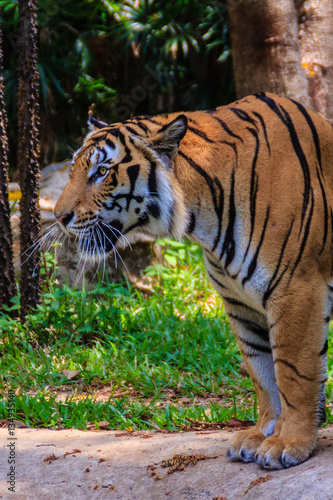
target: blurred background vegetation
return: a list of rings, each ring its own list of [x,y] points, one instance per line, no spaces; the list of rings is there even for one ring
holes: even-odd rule
[[[95,116],[108,122],[120,121],[139,114],[152,114],[181,110],[206,109],[232,101],[235,95],[231,64],[230,48],[225,1],[207,0],[200,2],[193,0],[125,0],[119,3],[108,0],[38,0],[40,97],[41,105],[41,166],[54,161],[60,161],[70,156],[72,149],[76,149],[86,131],[87,114],[91,103],[95,104]],[[18,0],[1,0],[4,55],[5,98],[9,124],[8,132],[10,144],[10,173],[15,179],[17,100],[17,62]]]

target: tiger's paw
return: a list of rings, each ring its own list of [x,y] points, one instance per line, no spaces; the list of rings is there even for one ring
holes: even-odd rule
[[[308,459],[314,449],[315,445],[312,440],[310,441],[283,440],[279,435],[275,434],[274,435],[267,437],[258,448],[255,459],[257,463],[261,465],[262,468],[267,469],[274,470],[286,468],[300,464]]]
[[[228,458],[234,461],[253,462],[256,460],[256,455],[257,451],[261,444],[265,440],[265,436],[254,428],[255,429],[251,429],[243,431],[239,431],[233,437],[229,446],[227,454]]]

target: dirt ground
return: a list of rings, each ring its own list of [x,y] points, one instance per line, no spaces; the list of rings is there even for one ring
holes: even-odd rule
[[[306,462],[296,467],[281,471],[264,471],[255,464],[230,463],[226,456],[228,441],[232,435],[230,430],[175,433],[146,432],[129,433],[125,431],[96,431],[29,429],[15,429],[15,440],[10,436],[7,428],[0,429],[0,499],[31,500],[35,499],[52,500],[100,499],[123,500],[226,500],[240,499],[299,500],[333,500],[333,427],[321,430],[316,453]],[[15,493],[8,491],[7,475],[10,471],[9,456],[15,454]],[[165,468],[163,462],[173,458],[174,454],[193,455],[181,463],[183,459],[175,460]]]

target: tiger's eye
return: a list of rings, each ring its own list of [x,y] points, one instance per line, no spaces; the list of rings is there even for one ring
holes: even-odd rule
[[[107,172],[109,170],[105,167],[99,167],[97,171],[99,175],[104,176]]]

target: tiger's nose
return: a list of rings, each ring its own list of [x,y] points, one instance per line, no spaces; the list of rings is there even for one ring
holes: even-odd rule
[[[58,222],[62,224],[62,225],[66,227],[73,218],[74,216],[74,212],[68,213],[58,213],[57,215],[56,211],[54,214]]]

